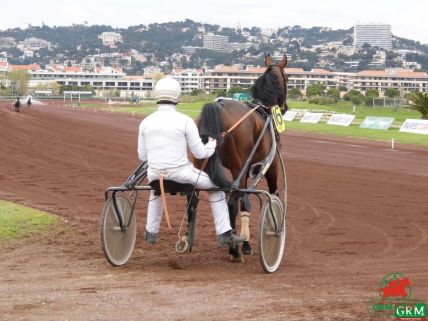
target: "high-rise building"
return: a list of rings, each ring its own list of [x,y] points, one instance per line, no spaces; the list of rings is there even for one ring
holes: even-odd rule
[[[388,50],[392,50],[392,44],[391,25],[383,24],[376,24],[372,23],[370,24],[355,24],[354,29],[354,45],[357,47],[362,47],[366,43],[372,46],[376,46]]]
[[[227,36],[217,35],[210,33],[204,35],[203,40],[204,48],[206,49],[224,52],[229,52],[230,50],[229,37]]]

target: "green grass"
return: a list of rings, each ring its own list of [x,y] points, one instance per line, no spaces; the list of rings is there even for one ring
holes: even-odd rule
[[[398,129],[407,118],[420,119],[420,114],[413,110],[402,107],[397,108],[385,107],[377,107],[357,106],[353,125],[346,127],[330,125],[326,125],[326,123],[312,124],[307,124],[301,123],[297,120],[286,123],[288,129],[309,132],[314,132],[328,135],[367,139],[381,141],[391,141],[392,137],[398,143],[428,145],[428,139],[427,135],[404,133],[399,132]],[[148,115],[156,110],[156,106],[155,102],[142,102],[138,104],[129,104],[125,105],[115,104],[110,107],[103,104],[81,104],[87,108],[96,108],[108,110],[112,110],[115,112],[134,113],[138,115]],[[332,105],[320,105],[299,101],[288,101],[289,109],[307,109],[311,111],[330,111],[338,113],[343,113],[352,114],[354,105],[350,102],[342,102]],[[362,129],[358,127],[367,116],[388,117],[394,117],[394,122],[390,129],[386,131],[369,129]],[[177,109],[193,118],[198,116],[202,107],[205,103],[212,102],[212,99],[199,101],[182,103],[178,104]]]
[[[395,108],[389,107],[378,107],[356,106],[356,110],[355,114],[357,122],[361,121],[362,122],[366,116],[387,117],[391,117],[395,118],[394,124],[401,125],[407,118],[418,119],[420,118],[420,113],[417,112],[408,108],[402,107]],[[313,111],[319,110],[328,111],[333,111],[337,113],[343,113],[352,114],[353,110],[353,105],[349,102],[340,102],[336,104],[332,105],[323,105],[311,104],[307,102],[295,101],[289,101],[288,105],[290,109],[294,108],[299,109],[307,109]]]
[[[294,130],[308,132],[312,132],[329,135],[372,140],[379,141],[386,141],[389,145],[393,138],[395,143],[408,144],[416,144],[428,146],[428,138],[426,135],[406,133],[401,133],[398,128],[391,128],[385,131],[381,130],[367,129],[359,128],[359,125],[352,125],[348,127],[329,125],[325,123],[311,124],[301,123],[298,121],[286,122],[286,130]]]
[[[58,217],[47,213],[24,206],[13,203],[0,200],[0,241],[10,240],[29,235],[42,232],[54,224],[58,221]]]
[[[409,144],[416,144],[428,146],[428,138],[426,135],[406,133],[399,132],[399,128],[407,118],[416,119],[420,119],[420,113],[403,107],[396,108],[384,107],[378,107],[356,106],[355,119],[352,126],[346,127],[325,124],[327,123],[309,124],[301,123],[297,120],[290,122],[286,122],[287,129],[309,132],[314,132],[328,135],[348,137],[390,142],[393,138],[396,143]],[[342,102],[332,105],[323,105],[311,104],[307,102],[295,101],[290,101],[288,104],[290,109],[294,108],[299,109],[307,109],[311,111],[333,111],[337,113],[343,113],[352,114],[353,110],[353,105],[349,102]],[[368,129],[358,128],[366,116],[387,117],[394,117],[394,122],[390,129],[385,131],[381,130]]]
[[[148,115],[152,113],[156,110],[156,102],[143,102],[145,103],[133,104],[115,104],[110,106],[103,103],[82,103],[79,108],[96,108],[102,110],[117,112],[130,113],[134,113],[138,115]],[[184,103],[177,104],[177,110],[182,112],[190,116],[190,117],[195,118],[199,115],[203,105],[209,102],[212,102],[212,100],[203,101]]]

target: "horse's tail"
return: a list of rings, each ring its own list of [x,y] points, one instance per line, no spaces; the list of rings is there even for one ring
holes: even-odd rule
[[[202,139],[203,143],[207,143],[209,136],[213,138],[217,139],[218,147],[222,142],[222,138],[221,133],[222,129],[220,116],[221,110],[221,106],[216,103],[208,103],[203,106],[200,116],[199,128],[199,132]],[[217,148],[210,158],[204,170],[209,176],[213,183],[218,186],[224,188],[230,187],[231,183],[226,177],[219,152]]]

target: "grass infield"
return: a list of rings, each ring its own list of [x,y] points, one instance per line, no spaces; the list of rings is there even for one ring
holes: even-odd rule
[[[49,227],[53,225],[58,221],[58,217],[44,212],[10,202],[0,200],[0,242],[15,239],[21,237],[43,232]]]
[[[286,128],[291,130],[320,133],[328,135],[339,136],[389,142],[393,139],[396,143],[405,144],[409,144],[428,145],[428,139],[427,135],[404,133],[399,132],[399,128],[406,119],[420,119],[420,114],[417,112],[404,107],[393,108],[391,107],[378,107],[356,106],[355,109],[355,119],[352,125],[348,127],[329,125],[322,121],[317,124],[308,124],[300,123],[298,119],[291,122],[286,122]],[[97,104],[81,104],[86,108],[96,108],[116,112],[133,113],[136,115],[148,115],[156,110],[156,106],[155,102],[142,102],[138,104],[129,104],[121,105],[120,103],[109,106],[101,103]],[[352,114],[354,110],[352,103],[348,102],[341,102],[331,105],[321,105],[313,104],[303,101],[288,101],[289,109],[306,109],[313,112],[330,112]],[[385,131],[381,130],[363,129],[358,127],[367,116],[386,117],[393,117],[394,121],[391,128]],[[178,104],[177,109],[195,119],[199,115],[203,105],[214,100],[202,100],[204,101],[186,102]]]

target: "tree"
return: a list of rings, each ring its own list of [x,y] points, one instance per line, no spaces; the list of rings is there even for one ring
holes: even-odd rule
[[[385,96],[390,97],[388,98],[393,98],[399,96],[400,96],[400,91],[397,89],[392,87],[385,89]]]
[[[346,86],[342,85],[341,84],[338,88],[339,91],[342,92],[346,92],[348,90]]]
[[[16,93],[17,95],[21,95],[25,94],[28,88],[28,84],[30,77],[30,76],[26,70],[13,70],[15,71],[11,71],[8,75],[9,80],[13,86],[14,85],[16,88]]]
[[[204,94],[205,92],[204,90],[200,89],[196,89],[192,90],[189,94],[189,95],[194,96],[196,96],[200,94]]]
[[[302,97],[302,94],[300,90],[301,89],[295,88],[293,88],[291,89],[287,92],[288,99],[289,98],[293,99],[300,98]]]
[[[366,98],[370,98],[372,99],[378,97],[379,97],[379,93],[377,89],[369,89],[365,92],[365,96]]]
[[[227,94],[230,96],[233,96],[233,94],[238,93],[245,93],[248,91],[243,88],[239,86],[233,86],[228,90]]]
[[[335,88],[330,88],[327,92],[327,96],[336,99],[334,100],[338,100],[340,97],[340,93],[339,89]]]
[[[226,90],[222,89],[217,89],[213,91],[212,94],[213,94],[217,97],[222,97],[226,96]]]
[[[315,84],[307,87],[306,94],[307,97],[314,96],[319,95],[317,96],[322,96],[324,93],[325,86],[321,84]]]
[[[351,102],[355,105],[361,105],[363,102],[363,96],[361,95],[355,95],[350,98]]]
[[[406,108],[409,108],[415,110],[421,113],[421,118],[424,119],[428,119],[428,93],[416,92],[415,93],[411,93],[408,97],[409,98],[410,106]]]

